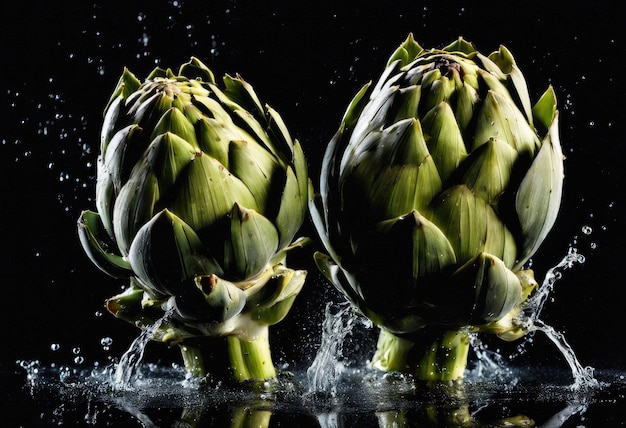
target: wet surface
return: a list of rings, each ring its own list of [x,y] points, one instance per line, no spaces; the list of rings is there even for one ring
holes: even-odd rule
[[[2,374],[3,384],[12,386],[13,394],[2,394],[3,413],[14,426],[80,426],[85,425],[108,426],[235,426],[240,419],[263,421],[259,426],[291,426],[332,427],[345,426],[376,427],[407,426],[463,426],[450,418],[461,417],[477,426],[492,426],[505,418],[514,418],[518,422],[531,418],[539,427],[621,426],[624,422],[621,412],[616,410],[626,403],[626,380],[624,372],[606,370],[597,372],[598,388],[572,391],[570,374],[557,368],[541,369],[530,367],[516,369],[506,381],[484,380],[471,373],[462,387],[430,387],[415,384],[409,377],[396,375],[383,376],[365,369],[348,371],[338,382],[336,395],[308,393],[305,373],[281,374],[282,386],[274,393],[244,391],[240,389],[189,381],[182,370],[175,368],[142,367],[143,376],[129,388],[121,390],[112,387],[109,368],[97,368],[77,372],[51,367],[38,367],[36,374],[32,367]],[[404,425],[392,425],[401,421]]]

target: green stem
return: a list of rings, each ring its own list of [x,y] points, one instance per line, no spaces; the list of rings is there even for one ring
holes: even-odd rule
[[[268,328],[265,326],[258,329],[257,334],[250,340],[235,336],[227,336],[229,358],[234,379],[238,381],[244,381],[250,379],[268,379],[276,377],[276,371],[272,361],[269,343]]]
[[[203,377],[207,374],[206,372],[203,355],[201,348],[195,346],[191,346],[186,344],[181,344],[179,346],[183,360],[185,369],[187,371],[196,377]]]
[[[449,330],[444,328],[431,326],[423,329],[411,336],[401,337],[381,328],[376,352],[372,360],[373,366],[384,371],[400,371],[413,373],[417,379],[428,381],[448,381],[462,379],[465,373],[469,348],[469,334],[463,330]]]
[[[257,325],[245,335],[237,336],[231,335],[224,337],[210,337],[190,339],[179,345],[186,370],[196,377],[203,377],[210,374],[217,379],[241,382],[251,379],[270,379],[276,377],[276,371],[272,361],[271,353],[269,344],[268,327],[263,325]]]
[[[383,371],[392,371],[407,372],[411,370],[410,357],[410,351],[415,346],[414,342],[395,335],[385,329],[381,328],[380,331],[376,351],[372,360],[372,365],[376,368]]]

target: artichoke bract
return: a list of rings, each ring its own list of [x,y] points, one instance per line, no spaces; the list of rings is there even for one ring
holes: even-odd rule
[[[326,149],[322,165],[319,195],[311,185],[309,207],[317,230],[328,254],[316,253],[315,260],[320,270],[361,312],[381,328],[377,349],[371,364],[383,370],[409,371],[424,380],[450,380],[464,377],[471,331],[494,333],[506,340],[520,338],[526,331],[516,318],[537,286],[532,271],[524,268],[555,223],[562,195],[563,157],[558,134],[558,111],[552,86],[532,106],[526,83],[510,51],[503,46],[486,57],[462,37],[443,49],[424,49],[410,36],[392,55],[377,84],[366,84],[350,103],[339,128]]]
[[[289,269],[285,263],[287,251],[305,243],[306,237],[294,240],[307,212],[308,172],[305,158],[299,142],[292,139],[281,117],[274,109],[261,103],[251,85],[238,76],[224,76],[222,89],[218,86],[210,69],[194,57],[175,74],[171,69],[156,68],[142,83],[126,68],[105,110],[97,168],[96,211],[83,211],[78,222],[79,237],[87,254],[99,268],[113,277],[129,279],[127,291],[109,299],[105,305],[112,314],[145,329],[157,325],[153,338],[169,345],[180,345],[186,368],[195,375],[218,374],[230,367],[235,380],[273,378],[276,374],[269,348],[268,327],[284,319],[304,283],[306,271]],[[220,358],[219,341],[200,339],[226,337]]]

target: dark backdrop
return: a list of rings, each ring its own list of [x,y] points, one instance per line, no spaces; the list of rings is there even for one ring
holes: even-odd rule
[[[513,52],[528,81],[534,100],[551,84],[555,87],[561,112],[561,139],[567,157],[564,206],[555,228],[533,261],[539,278],[574,246],[586,257],[585,263],[565,272],[544,312],[544,320],[565,333],[583,363],[604,367],[624,367],[621,353],[624,282],[621,271],[624,255],[624,110],[624,18],[613,9],[617,0],[559,7],[544,1],[431,2],[427,1],[285,1],[45,1],[25,0],[0,15],[1,52],[0,81],[0,322],[1,370],[13,370],[17,359],[74,365],[77,355],[86,365],[120,356],[138,331],[104,312],[102,301],[125,285],[102,274],[84,257],[75,233],[75,220],[82,209],[93,208],[95,159],[97,154],[102,111],[125,65],[143,79],[156,65],[175,68],[195,54],[219,75],[237,72],[253,84],[261,99],[278,109],[293,133],[302,143],[310,162],[310,175],[317,180],[320,157],[353,94],[368,80],[377,78],[389,55],[412,31],[422,47],[442,47],[462,35],[486,54],[504,44]],[[310,269],[309,279],[288,319],[271,330],[276,359],[295,367],[307,367],[316,349],[325,300],[342,300],[312,267],[311,254],[319,246],[311,246],[292,257],[292,264]],[[548,364],[561,364],[558,354],[545,340],[537,337],[526,357]],[[99,341],[110,336],[114,344],[106,351]],[[315,236],[307,221],[301,233]],[[164,361],[177,356],[164,352]]]

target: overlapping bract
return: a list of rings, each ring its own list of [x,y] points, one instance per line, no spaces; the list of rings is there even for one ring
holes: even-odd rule
[[[305,272],[284,267],[285,252],[303,242],[293,240],[303,221],[307,208],[307,166],[300,144],[293,140],[278,113],[260,102],[252,87],[240,77],[225,76],[223,89],[217,86],[212,71],[197,59],[193,58],[177,72],[156,68],[143,84],[125,69],[105,113],[97,169],[96,212],[84,211],[79,221],[79,234],[85,250],[96,265],[114,277],[130,278],[132,285],[126,292],[109,300],[106,306],[117,316],[140,325],[148,325],[168,310],[173,314],[156,336],[168,343],[177,343],[188,337],[208,335],[247,335],[255,333],[248,324],[271,325],[284,317],[304,282]]]
[[[563,159],[558,136],[558,116],[554,92],[550,87],[532,107],[526,83],[510,52],[504,47],[486,57],[462,38],[442,49],[423,50],[410,35],[391,57],[377,84],[364,86],[348,107],[339,130],[330,142],[323,161],[319,195],[312,195],[310,206],[314,222],[328,254],[316,254],[318,267],[365,315],[390,332],[400,334],[413,332],[431,324],[457,327],[473,325],[512,339],[522,333],[509,323],[536,285],[531,272],[522,270],[554,224],[560,204],[563,175]]]

